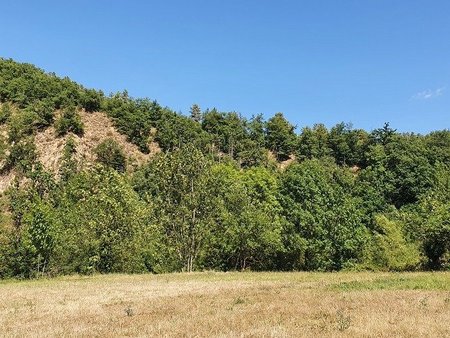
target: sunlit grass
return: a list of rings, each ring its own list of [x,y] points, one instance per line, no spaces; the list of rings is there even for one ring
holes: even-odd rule
[[[403,273],[343,272],[339,273],[279,272],[256,273],[252,272],[206,272],[151,275],[125,275],[121,274],[82,276],[77,275],[27,281],[0,281],[0,336],[28,336],[50,337],[59,336],[82,337],[142,336],[187,337],[225,337],[370,336],[450,336],[450,273]]]

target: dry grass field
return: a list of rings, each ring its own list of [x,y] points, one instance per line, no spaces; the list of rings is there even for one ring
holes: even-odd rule
[[[359,337],[450,337],[450,273],[299,273],[208,273],[149,275],[99,275],[87,277],[76,276],[30,281],[0,281],[0,336],[9,337],[191,337]]]

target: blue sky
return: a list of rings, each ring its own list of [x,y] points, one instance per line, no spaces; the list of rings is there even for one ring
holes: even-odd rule
[[[84,1],[0,1],[0,56],[34,64],[44,69],[72,79],[86,86],[103,90],[108,93],[126,89],[133,97],[148,97],[177,111],[187,113],[192,103],[198,103],[203,109],[215,107],[223,111],[237,111],[247,117],[262,112],[267,118],[280,110],[292,122],[300,127],[318,122],[331,126],[341,121],[353,123],[354,127],[370,130],[381,126],[387,120],[397,130],[424,133],[438,129],[450,128],[450,1],[381,0],[303,1],[270,0],[113,1],[98,0]]]

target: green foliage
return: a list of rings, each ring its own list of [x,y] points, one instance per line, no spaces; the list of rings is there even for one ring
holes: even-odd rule
[[[384,216],[375,216],[376,230],[370,244],[367,248],[366,255],[366,261],[370,267],[377,269],[385,269],[393,271],[400,271],[416,269],[421,263],[421,256],[419,246],[415,243],[408,241],[405,237],[403,229],[404,227],[400,221],[390,220]]]
[[[193,104],[190,109],[190,115],[192,120],[196,122],[201,122],[202,116],[201,109],[197,104]]]
[[[19,111],[11,116],[8,124],[9,128],[8,133],[8,140],[12,143],[17,142],[26,137],[32,135],[35,131],[38,125],[39,117],[37,113],[31,110]]]
[[[427,266],[434,269],[445,268],[450,268],[450,202],[450,171],[448,166],[443,164],[438,164],[435,171],[433,187],[420,197],[419,201],[416,205],[404,210],[404,215],[406,219],[408,232],[416,239],[422,241],[422,249],[428,260]]]
[[[79,115],[76,110],[76,108],[72,106],[72,107],[65,108],[62,112],[61,116],[55,121],[55,129],[58,136],[62,136],[70,132],[71,132],[77,135],[82,136],[84,132],[84,126]]]
[[[352,129],[351,125],[342,123],[339,123],[330,130],[329,137],[329,147],[331,148],[331,152],[337,163],[341,165],[359,165],[364,162],[364,152],[368,144],[369,136],[365,131]]]
[[[165,111],[161,120],[157,121],[156,128],[157,130],[155,140],[164,151],[171,151],[175,149],[180,148],[188,144],[195,144],[198,149],[205,149],[208,142],[208,137],[201,128],[201,125],[197,122],[184,116],[180,116],[172,112]]]
[[[31,65],[0,59],[0,161],[2,172],[17,177],[5,197],[0,223],[0,276],[26,278],[47,274],[107,272],[162,272],[199,269],[318,270],[360,269],[407,270],[419,268],[448,269],[450,265],[450,131],[444,130],[421,135],[399,133],[387,124],[369,133],[342,122],[328,130],[323,124],[305,127],[297,137],[294,127],[279,113],[265,121],[261,114],[248,119],[238,113],[206,109],[203,114],[198,105],[193,105],[189,117],[160,106],[155,100],[130,98],[126,91],[105,97],[101,91],[86,89],[68,79],[49,74]],[[117,129],[145,153],[156,142],[163,151],[134,172],[126,172],[125,153],[113,139],[104,140],[95,150],[100,166],[84,167],[73,136],[68,137],[61,156],[58,180],[38,162],[33,136],[53,124],[58,136],[70,133],[83,135],[83,125],[78,112],[82,109],[89,112],[104,111],[113,121]],[[277,164],[292,157],[292,163],[283,169]],[[56,120],[54,115],[59,109],[61,114]],[[278,161],[271,160],[270,151]]]
[[[58,245],[59,265],[64,272],[74,271],[79,273],[106,272],[137,272],[145,270],[144,253],[145,245],[143,233],[145,226],[146,212],[135,194],[123,177],[114,171],[104,169],[100,169],[89,173],[81,173],[74,176],[69,180],[62,194],[58,213],[64,227],[63,237]]]
[[[428,151],[427,156],[431,164],[436,164],[439,162],[443,163],[448,164],[450,163],[450,130],[443,130],[441,131],[435,131],[425,136],[425,146]]]
[[[95,149],[95,153],[97,157],[98,162],[119,172],[124,172],[126,168],[126,158],[124,152],[120,146],[115,140],[111,139],[106,139],[98,145]]]
[[[143,193],[142,184],[153,189],[145,193],[154,197],[155,215],[160,229],[165,235],[166,245],[173,249],[178,267],[185,271],[192,271],[196,265],[199,257],[205,245],[213,224],[213,214],[215,206],[215,197],[209,188],[212,184],[212,177],[209,170],[211,162],[195,148],[189,145],[159,157],[154,163],[149,164],[154,174],[146,178],[155,182],[141,182],[141,186],[136,188]]]
[[[102,104],[103,98],[103,93],[92,89],[88,89],[90,90],[86,90],[82,91],[80,100],[81,104],[81,105],[86,111],[91,112],[95,112],[100,110]]]
[[[305,254],[305,262],[303,267],[307,269],[336,270],[358,262],[360,258],[360,254],[367,237],[367,231],[362,222],[362,215],[358,200],[351,195],[353,181],[349,174],[336,166],[324,164],[316,160],[310,160],[296,165],[290,166],[282,176],[281,198],[284,214],[292,226],[289,230],[307,241],[307,248]]]
[[[54,104],[48,99],[43,100],[35,102],[27,107],[26,110],[30,112],[35,114],[36,118],[35,119],[35,124],[37,128],[41,128],[46,127],[52,124],[54,119]]]
[[[247,121],[237,113],[233,112],[227,113],[219,112],[215,109],[205,112],[202,122],[202,128],[211,135],[211,141],[215,149],[219,151],[227,154],[232,158],[238,159],[245,149],[244,146],[248,144],[251,139],[250,131],[247,128]]]
[[[75,174],[78,170],[78,164],[74,157],[76,153],[76,145],[75,140],[71,135],[67,140],[65,146],[64,144],[63,153],[61,159],[59,171],[60,177],[63,182],[65,182]]]
[[[266,124],[261,114],[254,116],[246,124],[246,137],[241,143],[237,156],[240,163],[243,167],[247,167],[258,166],[267,164],[267,151],[265,148],[265,128]]]
[[[5,162],[7,158],[7,153],[8,145],[6,141],[6,138],[2,135],[0,135],[0,168],[2,167]]]
[[[149,150],[148,146],[151,128],[157,127],[157,122],[161,120],[165,112],[157,102],[146,99],[138,99],[136,100],[129,97],[127,92],[125,91],[122,93],[117,93],[104,100],[101,108],[111,117],[112,117],[119,131],[127,136],[129,141],[137,145],[144,152],[148,152]]]
[[[35,266],[34,270],[38,273],[45,273],[48,266],[54,249],[55,241],[55,237],[58,231],[55,217],[52,208],[46,203],[40,200],[32,202],[30,209],[23,215],[23,227],[22,231],[27,231],[23,236],[23,240],[22,245],[27,246],[29,251],[34,255],[33,259]]]
[[[51,204],[52,198],[50,194],[54,187],[52,181],[38,164],[35,169],[28,174],[28,183],[24,188],[19,187],[18,181],[7,191],[8,201],[8,208],[11,213],[11,224],[8,224],[6,228],[2,229],[3,239],[7,244],[0,254],[0,260],[3,260],[3,270],[0,274],[11,277],[27,278],[36,276],[46,273],[50,263],[54,245],[54,239],[58,231],[56,230],[57,224]]]
[[[0,58],[0,98],[0,102],[10,102],[14,103],[20,108],[25,108],[40,101],[46,101],[53,105],[53,110],[69,106],[79,106],[84,108],[88,111],[93,111],[99,108],[103,97],[103,93],[92,90],[88,90],[77,84],[66,77],[62,78],[57,77],[54,73],[46,73],[42,70],[30,64],[18,63],[11,60]]]
[[[380,144],[384,146],[386,146],[392,139],[395,134],[396,136],[396,130],[391,128],[388,122],[386,122],[382,128],[380,128],[373,130],[370,136],[372,142],[376,144]]]
[[[18,171],[24,174],[28,173],[31,169],[37,158],[36,149],[33,138],[29,137],[21,140],[15,143],[11,146],[9,155],[6,161],[4,169],[9,170],[15,167]]]
[[[0,107],[0,124],[3,124],[7,122],[12,114],[12,109],[10,104],[8,103],[3,103]]]
[[[328,145],[328,141],[329,135],[327,128],[322,124],[316,124],[311,128],[307,127],[303,128],[299,139],[297,152],[297,156],[302,159],[306,159],[321,158],[325,157],[331,154],[331,150]]]
[[[217,225],[213,230],[209,246],[209,253],[205,260],[209,264],[214,263],[212,267],[224,269],[267,269],[274,268],[277,253],[283,250],[281,235],[282,228],[279,213],[280,208],[276,196],[277,182],[272,173],[264,169],[250,169],[244,172],[238,170],[236,166],[228,164],[221,164],[212,168],[213,176],[215,177],[214,188],[215,195],[219,197],[216,207],[217,212],[216,221]]]
[[[284,160],[288,158],[293,152],[295,146],[296,140],[296,136],[294,132],[295,127],[288,122],[284,117],[282,113],[276,113],[275,116],[268,120],[266,128],[266,144],[268,148],[276,154],[278,160]]]
[[[396,137],[386,146],[387,160],[387,169],[392,173],[393,177],[392,182],[394,189],[389,197],[390,202],[399,207],[411,203],[417,202],[419,196],[426,192],[432,185],[433,174],[433,167],[428,160],[427,155],[427,151],[422,139],[414,135],[406,135],[402,138]]]

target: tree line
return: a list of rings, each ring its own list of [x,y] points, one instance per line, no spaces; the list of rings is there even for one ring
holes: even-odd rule
[[[43,275],[102,272],[160,272],[206,270],[309,270],[332,271],[345,269],[394,270],[449,269],[450,262],[450,130],[441,130],[424,135],[398,132],[388,124],[369,132],[341,122],[329,130],[323,123],[298,130],[279,112],[266,121],[261,114],[248,119],[235,112],[222,112],[193,105],[187,117],[148,99],[134,99],[125,92],[107,95],[31,66],[0,58],[0,120],[2,131],[0,138],[0,169],[3,174],[16,173],[16,180],[1,198],[0,241],[0,277],[28,278]],[[98,162],[87,168],[77,161],[77,146],[75,138],[67,138],[57,175],[52,175],[39,163],[33,138],[36,132],[53,125],[58,137],[68,134],[83,135],[83,124],[78,113],[81,108],[89,112],[103,111],[113,120],[117,129],[144,152],[149,152],[150,142],[157,142],[162,152],[134,170],[126,170],[127,155],[114,140],[106,139],[94,150]]]

